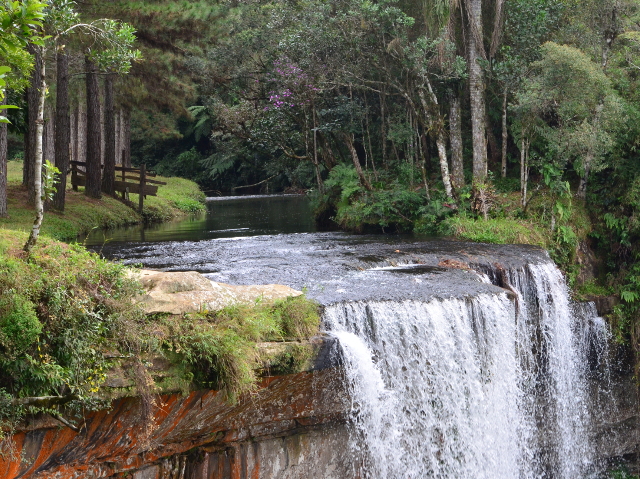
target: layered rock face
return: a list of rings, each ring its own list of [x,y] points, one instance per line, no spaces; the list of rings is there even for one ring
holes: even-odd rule
[[[333,341],[320,337],[308,343],[316,355],[307,364],[307,372],[264,378],[255,392],[245,396],[236,404],[229,404],[221,393],[212,390],[162,395],[149,398],[132,397],[115,400],[110,409],[86,414],[75,419],[80,426],[77,432],[48,416],[33,419],[27,429],[14,436],[11,453],[0,456],[0,479],[28,478],[59,479],[113,477],[144,479],[220,479],[315,478],[338,479],[352,477],[351,455],[345,453],[350,444],[345,415],[349,408],[341,370],[332,353]],[[233,286],[213,282],[196,272],[167,273],[148,270],[133,271],[147,292],[139,299],[148,313],[161,312],[177,315],[198,311],[219,309],[232,304],[274,300],[303,294],[289,287],[278,285],[252,286]],[[119,367],[113,370],[105,383],[106,388],[125,389],[134,386]],[[259,344],[260,349],[282,349],[283,343]],[[166,361],[159,360],[161,370]]]
[[[40,424],[38,428],[14,436],[14,456],[0,457],[0,478],[32,477],[54,479],[113,477],[133,477],[137,479],[188,479],[295,478],[312,477],[335,479],[350,477],[350,456],[343,453],[348,446],[348,435],[345,423],[347,399],[337,367],[265,379],[256,393],[234,405],[228,405],[216,391],[197,391],[184,396],[177,394],[156,397],[154,404],[144,404],[139,397],[117,400],[110,410],[88,414],[79,432],[52,424]]]

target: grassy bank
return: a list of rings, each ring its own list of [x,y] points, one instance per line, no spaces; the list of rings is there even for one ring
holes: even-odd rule
[[[341,166],[334,168],[325,183],[325,193],[315,198],[316,213],[319,218],[331,216],[334,222],[344,229],[357,232],[377,231],[388,232],[410,232],[430,236],[447,236],[462,240],[501,244],[530,244],[546,248],[553,258],[566,273],[571,284],[581,278],[577,257],[592,228],[584,203],[572,197],[565,183],[537,188],[529,194],[527,206],[522,208],[518,182],[511,179],[495,179],[494,184],[485,185],[484,197],[488,206],[485,217],[479,206],[470,201],[473,196],[470,185],[460,189],[455,199],[448,198],[440,191],[427,192],[423,187],[416,184],[416,178],[421,178],[418,170],[409,178],[400,174],[383,177],[383,172],[372,190],[364,189],[352,166]]]
[[[105,195],[99,201],[85,196],[81,188],[79,192],[74,192],[71,188],[67,189],[65,212],[61,214],[54,211],[46,212],[41,233],[62,241],[71,241],[95,228],[107,229],[145,222],[153,222],[166,221],[179,216],[204,210],[204,195],[193,182],[179,178],[157,178],[168,183],[158,188],[158,197],[146,197],[142,216],[131,207],[118,200]],[[8,165],[8,218],[0,218],[0,229],[8,229],[20,231],[29,231],[35,217],[35,209],[27,203],[27,189],[21,185],[22,177],[22,162],[10,161]],[[138,204],[138,195],[130,194],[130,200],[134,206]]]

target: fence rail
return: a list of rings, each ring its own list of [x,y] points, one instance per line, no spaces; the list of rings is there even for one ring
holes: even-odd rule
[[[114,182],[114,187],[115,191],[121,193],[123,198],[127,198],[128,194],[132,193],[139,195],[139,211],[142,212],[144,199],[148,196],[157,196],[158,187],[162,185],[166,185],[166,182],[150,179],[157,176],[156,174],[146,170],[146,165],[142,164],[140,168],[130,168],[119,166],[115,167],[116,172]],[[86,162],[71,161],[71,184],[75,192],[81,186],[86,186]]]

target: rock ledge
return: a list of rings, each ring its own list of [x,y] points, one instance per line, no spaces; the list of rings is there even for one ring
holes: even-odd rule
[[[212,281],[196,271],[180,272],[167,272],[141,269],[132,271],[131,276],[139,281],[147,292],[138,298],[147,313],[168,313],[176,315],[210,310],[218,310],[234,304],[251,304],[257,301],[273,301],[303,294],[287,286],[274,284],[264,285],[230,285]]]

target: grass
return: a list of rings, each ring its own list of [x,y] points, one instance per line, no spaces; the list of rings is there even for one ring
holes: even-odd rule
[[[142,216],[129,206],[118,200],[105,195],[99,200],[86,197],[82,191],[76,192],[69,188],[66,194],[67,199],[64,213],[49,211],[45,213],[41,233],[61,241],[71,241],[95,228],[108,229],[134,224],[166,221],[179,216],[204,210],[204,195],[193,182],[179,178],[168,178],[158,177],[159,180],[168,182],[166,186],[160,186],[157,197],[148,197],[145,202]],[[8,165],[8,218],[0,218],[0,228],[26,232],[30,230],[35,216],[35,211],[32,206],[28,205],[26,188],[21,185],[22,177],[22,162],[10,161]],[[130,200],[134,206],[138,204],[138,195],[130,194]]]
[[[448,227],[456,238],[472,241],[499,244],[531,244],[547,248],[549,244],[549,233],[533,222],[510,218],[490,218],[486,221],[482,219],[476,219],[465,216],[455,216],[447,219]]]

